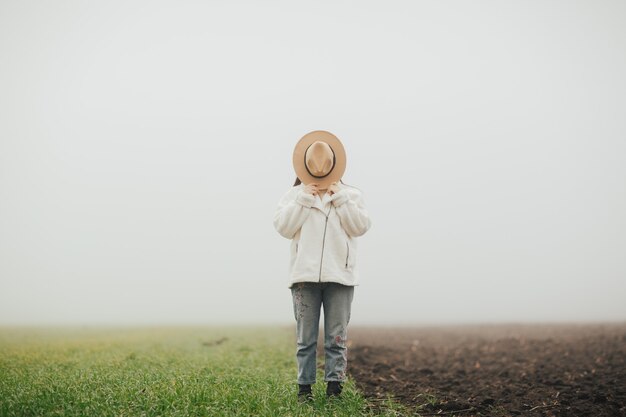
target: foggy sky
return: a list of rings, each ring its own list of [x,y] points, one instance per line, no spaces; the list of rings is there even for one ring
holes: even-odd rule
[[[620,1],[322,2],[265,1],[157,2],[147,1],[73,2],[0,1],[0,324],[293,323],[294,319],[288,283],[289,242],[274,230],[272,220],[279,199],[295,181],[290,155],[297,140],[311,130],[328,129],[342,139],[348,155],[344,182],[361,188],[373,226],[357,243],[361,284],[355,291],[351,324],[378,324],[626,320],[626,3]]]

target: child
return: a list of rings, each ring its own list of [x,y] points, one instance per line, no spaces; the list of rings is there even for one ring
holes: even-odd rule
[[[346,160],[344,148],[338,138],[326,131],[313,131],[304,136],[296,145],[293,155],[293,162],[297,177],[294,185],[280,200],[274,218],[274,226],[282,236],[291,240],[290,281],[296,325],[297,345],[296,355],[298,366],[297,382],[299,386],[298,397],[301,401],[312,400],[311,386],[316,380],[316,352],[321,305],[324,311],[325,380],[327,384],[326,394],[330,397],[340,395],[347,368],[347,326],[349,321],[354,288],[358,283],[358,271],[356,267],[356,237],[363,235],[370,227],[371,223],[360,190],[342,183],[341,178],[345,170]]]

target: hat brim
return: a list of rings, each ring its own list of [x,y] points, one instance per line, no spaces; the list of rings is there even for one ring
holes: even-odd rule
[[[295,146],[293,154],[293,164],[295,172],[297,176],[303,184],[307,185],[313,183],[317,183],[320,189],[327,189],[331,184],[340,180],[345,172],[346,164],[346,157],[345,150],[342,143],[336,136],[329,132],[321,130],[317,130],[308,133],[301,138]],[[322,141],[328,144],[334,152],[335,158],[335,163],[330,173],[325,176],[320,178],[312,176],[307,170],[305,162],[305,154],[308,147],[316,141]]]

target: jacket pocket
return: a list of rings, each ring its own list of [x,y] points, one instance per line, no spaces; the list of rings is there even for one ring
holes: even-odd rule
[[[345,268],[347,269],[349,265],[349,260],[350,252],[349,243],[350,242],[346,241],[346,250],[347,248],[345,263]]]

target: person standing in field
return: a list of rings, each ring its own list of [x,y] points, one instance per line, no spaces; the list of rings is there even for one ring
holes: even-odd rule
[[[296,356],[298,367],[297,380],[299,401],[313,400],[311,387],[316,381],[316,353],[321,307],[324,311],[324,336],[326,393],[328,397],[340,397],[347,370],[347,327],[349,323],[354,290],[359,276],[356,266],[357,254],[357,238],[365,233],[372,225],[359,188],[344,184],[341,180],[346,168],[346,155],[343,145],[334,134],[318,129],[307,134],[298,141],[293,152],[293,164],[296,174],[296,181],[280,200],[274,216],[274,226],[280,235],[291,240],[289,274],[296,328],[297,343]]]

